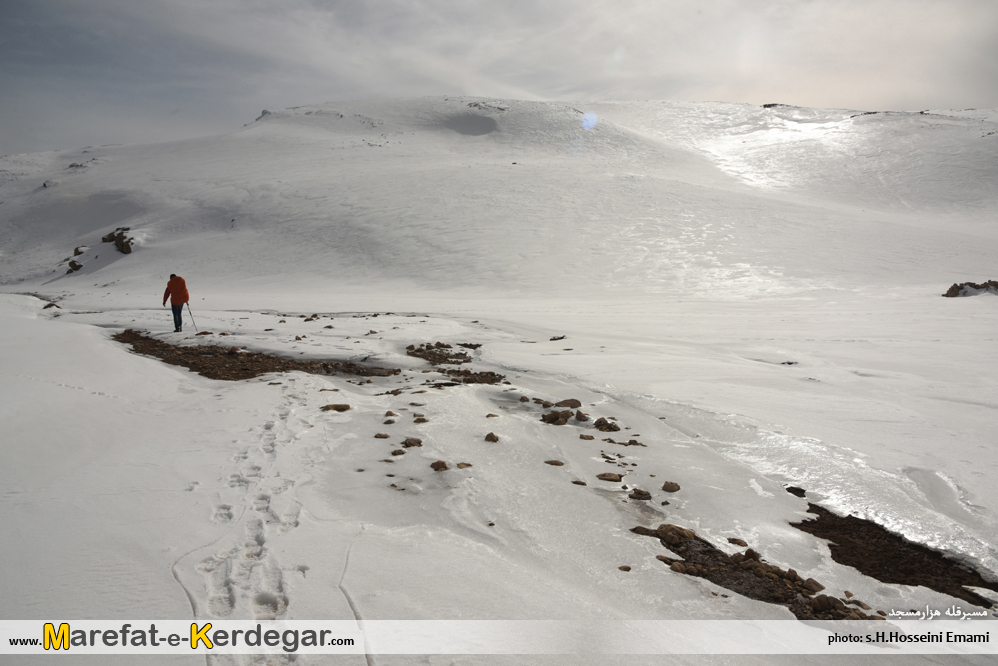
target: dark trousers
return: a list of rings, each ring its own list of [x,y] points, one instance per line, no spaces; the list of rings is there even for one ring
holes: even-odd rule
[[[182,315],[184,304],[171,304],[173,316],[174,317],[175,329],[181,329],[182,325]]]

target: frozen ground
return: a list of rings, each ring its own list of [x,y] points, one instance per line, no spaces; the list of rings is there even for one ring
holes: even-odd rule
[[[627,529],[666,522],[687,526],[729,551],[728,537],[742,537],[769,561],[822,580],[834,594],[849,590],[875,608],[948,607],[954,600],[922,588],[885,585],[831,561],[824,543],[787,525],[805,516],[806,502],[783,491],[791,483],[831,510],[855,513],[998,575],[995,429],[996,297],[940,298],[952,282],[993,280],[998,246],[998,113],[976,111],[883,114],[712,103],[608,103],[588,106],[449,98],[320,105],[272,112],[229,136],[167,144],[103,147],[0,158],[0,302],[4,444],[0,450],[2,545],[5,619],[144,617],[279,617],[307,619],[788,618],[786,609],[729,595],[705,581],[672,573],[654,558],[663,547]],[[223,383],[129,353],[109,335],[126,327],[145,328],[164,340],[194,344],[208,340],[305,358],[348,358],[404,368],[404,374],[367,383],[297,374]],[[405,345],[434,341],[481,343],[471,367],[504,373],[512,384],[422,389],[429,365],[404,355]],[[647,448],[579,440],[592,427],[545,425],[520,394],[552,401],[577,397],[592,416],[612,416]],[[171,271],[187,278],[198,327],[214,335],[174,334],[160,294]],[[626,485],[652,491],[651,502],[625,501],[627,492],[594,476],[611,468],[601,450],[627,464]],[[125,256],[100,237],[128,225],[135,249]],[[424,441],[401,457],[388,454],[410,435]],[[77,246],[82,269],[68,275],[66,259]],[[352,404],[350,412],[321,412],[332,401]],[[583,111],[598,113],[595,129],[582,129]],[[658,491],[665,479],[683,486],[673,495]],[[452,468],[437,474],[428,465],[439,458]],[[413,385],[398,396],[375,394]]]

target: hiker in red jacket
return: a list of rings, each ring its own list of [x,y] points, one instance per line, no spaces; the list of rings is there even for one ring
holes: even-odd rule
[[[189,300],[189,295],[184,278],[171,273],[170,278],[163,297],[163,304],[165,307],[167,298],[171,298],[171,303],[175,326],[175,332],[182,332],[182,317],[183,307]]]

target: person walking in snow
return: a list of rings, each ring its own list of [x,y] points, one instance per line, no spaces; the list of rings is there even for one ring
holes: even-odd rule
[[[175,332],[182,332],[182,317],[183,307],[189,300],[189,295],[184,278],[171,273],[170,278],[163,297],[163,306],[166,306],[166,300],[170,297],[175,326]]]

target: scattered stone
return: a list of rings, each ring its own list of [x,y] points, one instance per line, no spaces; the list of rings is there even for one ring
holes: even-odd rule
[[[678,483],[667,481],[662,485],[662,490],[666,492],[673,493],[679,491],[680,487]]]
[[[567,407],[572,409],[576,409],[582,406],[582,404],[579,400],[573,399],[566,399],[555,403],[555,406],[562,407]]]
[[[545,463],[546,464],[554,466],[562,466],[565,464],[561,461],[557,460],[546,460]]]
[[[598,430],[602,432],[612,432],[619,431],[620,427],[615,423],[611,423],[605,418],[601,417],[594,422],[594,427]]]
[[[391,455],[396,456],[404,455],[405,451],[402,449],[396,449],[391,452]]]
[[[69,269],[67,270],[67,274],[77,271],[81,269],[84,266],[75,260],[70,260],[68,265]]]
[[[394,417],[399,415],[392,411],[385,411],[387,412],[383,415],[386,417]]]
[[[635,489],[627,496],[631,499],[640,500],[650,500],[653,498],[649,492],[639,489]]]
[[[79,256],[84,253],[84,251],[89,248],[86,246],[79,246],[74,249],[73,256]]]
[[[134,238],[130,237],[126,237],[126,232],[131,229],[128,227],[117,227],[115,231],[107,234],[102,237],[102,242],[113,242],[118,251],[125,254],[130,254],[132,250],[131,248],[134,242]]]
[[[587,486],[587,483],[583,481],[579,480],[573,480],[572,483],[576,485],[585,486]]]
[[[414,419],[414,423],[425,423],[429,420],[423,417],[418,417]]]
[[[745,541],[739,538],[731,537],[727,539],[730,544],[737,545],[741,547],[746,547],[749,545]]]
[[[589,416],[581,411],[582,410],[577,410],[575,414],[575,420],[582,422],[588,421]]]
[[[583,440],[592,440],[595,438],[592,435],[580,434],[579,438]]]
[[[622,478],[621,475],[614,473],[602,473],[597,475],[598,479],[611,482],[620,482]]]
[[[571,410],[566,410],[562,411],[552,411],[540,417],[542,422],[554,425],[565,425],[572,416]]]
[[[322,407],[321,408],[322,411],[329,411],[344,412],[350,410],[351,408],[349,404],[329,404]]]
[[[422,440],[418,438],[408,438],[403,441],[402,445],[404,448],[417,447],[422,447]]]
[[[499,417],[497,416],[499,415],[490,413],[486,415],[486,418],[492,418]]]
[[[417,347],[414,345],[409,345],[406,349],[407,355],[424,359],[433,365],[452,364],[458,365],[471,362],[471,357],[465,352],[446,351],[452,350],[452,346],[438,341],[435,343],[422,343]]]
[[[433,470],[438,472],[447,470],[449,469],[445,461],[439,460],[430,465]]]
[[[631,571],[631,567],[626,565],[624,565],[617,568],[622,571],[627,572]]]
[[[456,467],[460,469],[463,469],[468,468],[473,466],[471,465],[473,464],[461,462],[463,463],[457,463]]]
[[[499,440],[498,436],[496,435],[492,432],[490,432],[484,437],[485,441],[492,442],[498,442]]]
[[[519,401],[522,402],[529,402],[529,398],[526,396],[520,396]]]
[[[53,308],[61,309],[61,307],[56,304],[57,303],[51,302],[46,305],[42,308],[45,309]]]
[[[465,369],[447,369],[440,371],[444,374],[465,384],[497,384],[502,383],[506,376],[493,372],[487,371],[479,372],[475,372]]]
[[[373,437],[375,438],[382,439],[386,439],[390,437],[390,435],[386,433],[378,433]]]
[[[804,489],[798,487],[792,486],[787,486],[785,489],[787,492],[801,498],[805,497],[806,493]]]
[[[396,421],[393,419],[385,419],[387,420],[383,421],[383,424],[390,425],[395,423]]]
[[[268,385],[282,385],[282,382],[269,382]]]
[[[360,468],[356,469],[356,472],[363,472],[366,470],[363,468]]]

